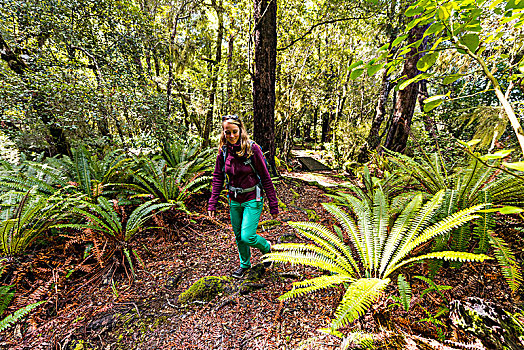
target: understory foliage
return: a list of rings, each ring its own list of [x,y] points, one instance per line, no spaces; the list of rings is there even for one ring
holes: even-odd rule
[[[23,253],[36,239],[40,237],[55,223],[63,217],[64,213],[70,206],[71,202],[69,197],[52,196],[47,199],[45,196],[36,194],[32,191],[29,191],[24,195],[14,192],[9,192],[2,195],[2,203],[0,209],[0,256],[6,256],[11,258],[17,254]]]
[[[157,203],[156,199],[144,203],[136,208],[127,216],[124,209],[117,204],[116,199],[112,203],[104,197],[101,196],[97,198],[97,204],[86,201],[78,201],[77,207],[69,209],[72,216],[79,216],[87,221],[76,224],[72,223],[55,225],[56,228],[72,228],[81,230],[85,236],[84,240],[90,240],[94,243],[95,256],[101,265],[114,254],[119,251],[124,254],[129,264],[133,277],[135,274],[132,259],[132,253],[140,263],[141,260],[135,250],[130,247],[129,243],[138,232],[143,229],[149,229],[153,227],[144,227],[145,223],[157,213],[163,211],[168,210],[173,205],[166,203]]]
[[[387,151],[390,155],[390,161],[394,172],[403,188],[408,187],[412,190],[403,196],[407,198],[414,196],[418,193],[423,193],[432,195],[446,189],[448,194],[440,215],[444,217],[468,207],[482,204],[486,206],[486,210],[478,214],[479,218],[473,226],[465,225],[455,229],[448,234],[435,239],[434,251],[443,250],[450,246],[452,250],[461,251],[468,251],[472,242],[476,245],[474,251],[478,253],[487,253],[489,246],[494,250],[494,254],[502,270],[504,276],[512,291],[516,291],[522,283],[522,275],[514,255],[502,237],[495,235],[496,217],[497,207],[505,206],[518,207],[524,206],[524,179],[515,173],[504,171],[501,167],[502,163],[501,159],[489,159],[483,160],[472,156],[467,166],[451,168],[443,160],[438,153],[422,158],[415,159],[401,154]],[[439,266],[433,265],[433,270]]]
[[[48,232],[50,227],[61,228],[83,228],[83,236],[90,230],[114,242],[127,242],[155,212],[167,210],[172,207],[188,212],[185,203],[191,196],[204,188],[209,182],[209,177],[204,175],[210,171],[213,162],[211,149],[202,150],[199,139],[181,140],[164,143],[161,148],[151,150],[146,154],[137,155],[119,149],[100,153],[82,146],[72,150],[72,156],[46,157],[42,154],[30,161],[22,154],[19,164],[12,164],[4,161],[0,163],[0,254],[10,256],[22,253],[38,238]],[[139,206],[127,218],[123,205]],[[69,222],[56,225],[61,219]],[[65,218],[66,213],[78,215]],[[105,254],[96,254],[99,260]],[[123,216],[118,219],[117,212]],[[122,251],[129,254],[127,248]],[[146,204],[142,198],[149,200]]]
[[[476,213],[485,206],[483,204],[461,210],[444,217],[439,217],[441,207],[445,203],[446,191],[439,191],[424,205],[422,195],[418,194],[407,204],[398,217],[391,217],[388,211],[389,204],[383,190],[379,187],[375,190],[372,202],[352,196],[346,197],[351,209],[350,215],[336,205],[323,203],[324,208],[333,215],[343,230],[343,239],[322,224],[307,222],[290,222],[301,236],[311,241],[311,243],[291,243],[274,245],[272,253],[266,255],[266,261],[283,262],[317,267],[330,273],[329,274],[299,282],[294,283],[292,289],[279,298],[283,300],[340,284],[348,285],[344,295],[335,313],[331,326],[334,330],[347,325],[366,312],[372,302],[378,298],[390,282],[390,275],[406,265],[428,259],[438,259],[454,261],[482,261],[490,258],[486,255],[452,251],[434,252],[411,257],[416,248],[437,237],[447,234],[452,230],[478,217]],[[348,239],[351,243],[352,247],[345,244],[344,239]]]

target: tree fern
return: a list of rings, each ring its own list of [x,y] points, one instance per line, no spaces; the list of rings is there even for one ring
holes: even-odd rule
[[[422,195],[415,196],[394,222],[390,222],[386,198],[380,188],[375,189],[373,205],[369,206],[367,200],[354,197],[346,198],[352,209],[351,216],[333,204],[323,204],[324,208],[331,213],[355,246],[355,251],[348,247],[338,235],[319,223],[290,222],[300,235],[312,241],[312,243],[297,243],[273,245],[273,251],[265,256],[265,261],[285,262],[315,267],[331,272],[330,276],[323,276],[294,284],[292,290],[281,297],[286,298],[293,297],[339,284],[350,284],[337,310],[332,325],[334,329],[345,325],[364,313],[368,306],[376,299],[389,283],[389,276],[404,265],[420,260],[435,259],[470,261],[481,261],[490,258],[484,255],[448,251],[438,252],[407,258],[417,246],[437,236],[442,235],[463,224],[477,217],[474,213],[481,209],[481,205],[457,212],[436,222],[434,218],[442,214],[439,208],[445,196],[444,191],[440,191],[426,204],[422,206]]]

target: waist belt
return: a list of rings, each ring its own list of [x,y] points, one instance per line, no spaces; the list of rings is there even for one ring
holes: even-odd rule
[[[258,184],[252,187],[246,188],[235,187],[230,185],[229,187],[229,191],[233,192],[236,199],[238,193],[239,194],[251,192],[257,189],[258,185]]]

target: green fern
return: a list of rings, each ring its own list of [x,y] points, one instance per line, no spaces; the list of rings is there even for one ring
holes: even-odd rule
[[[15,192],[10,192],[3,195],[0,213],[0,255],[11,257],[25,251],[32,243],[36,239],[46,232],[48,228],[59,220],[67,209],[69,207],[75,203],[74,198],[70,197],[53,196],[48,198],[40,195],[35,195],[32,191],[28,191],[25,195]]]
[[[24,317],[40,305],[47,302],[48,301],[38,301],[40,302],[33,303],[26,306],[9,315],[0,321],[0,332],[2,332],[13,325]]]
[[[81,230],[90,230],[107,240],[115,248],[111,250],[110,255],[102,258],[108,259],[117,251],[121,251],[124,255],[130,266],[133,276],[135,275],[131,254],[137,256],[137,253],[133,250],[128,249],[128,244],[139,231],[152,228],[152,226],[145,226],[146,222],[158,213],[167,210],[173,206],[173,204],[165,203],[157,203],[157,199],[146,202],[134,209],[129,216],[124,222],[115,209],[115,205],[103,196],[99,196],[96,204],[88,201],[79,201],[77,207],[70,208],[69,215],[82,218],[87,221],[83,223],[56,224],[53,227],[59,228],[71,228]]]
[[[13,285],[9,285],[5,286],[1,286],[0,289],[0,316],[3,316],[2,315],[9,305],[12,300],[14,296],[15,291],[14,293]]]
[[[352,215],[349,215],[336,205],[323,203],[324,208],[333,215],[354,247],[354,251],[335,233],[319,223],[295,222],[289,224],[297,230],[299,234],[312,241],[312,243],[294,243],[273,245],[273,252],[265,255],[265,261],[284,262],[315,267],[328,271],[330,275],[322,276],[308,280],[294,283],[292,290],[279,297],[283,300],[337,285],[350,283],[336,313],[332,325],[333,330],[345,326],[364,313],[372,302],[376,300],[390,282],[389,276],[404,265],[421,260],[432,259],[471,261],[482,261],[490,258],[485,255],[445,251],[407,258],[416,247],[434,238],[448,233],[455,228],[478,217],[474,214],[484,206],[480,205],[457,212],[436,222],[435,217],[441,214],[440,207],[444,201],[445,195],[444,191],[439,192],[429,201],[422,206],[422,195],[415,196],[398,217],[391,224],[388,209],[388,201],[379,185],[375,189],[372,207],[367,200],[350,196],[346,198],[352,210]]]
[[[489,237],[491,245],[494,249],[494,254],[497,261],[501,267],[502,273],[506,280],[510,288],[515,293],[519,288],[523,281],[522,275],[520,271],[519,265],[516,260],[514,255],[508,247],[506,242],[501,238],[496,236],[493,231],[490,231],[490,235]]]
[[[400,295],[400,300],[403,307],[406,312],[409,311],[410,304],[412,293],[411,288],[409,283],[402,274],[399,274],[397,281],[398,288]]]
[[[430,194],[434,194],[438,191],[446,189],[445,205],[442,206],[440,217],[445,217],[461,209],[478,205],[485,205],[487,209],[495,205],[514,206],[524,206],[524,182],[519,178],[498,170],[501,164],[501,160],[488,160],[489,167],[482,163],[474,157],[465,168],[459,167],[451,171],[442,172],[438,169],[446,169],[444,162],[435,154],[431,162],[428,157],[416,160],[407,156],[386,150],[390,157],[391,162],[397,166],[396,172],[403,175],[405,179],[404,185],[414,186],[417,191],[425,191]],[[496,224],[493,210],[480,213],[480,218],[474,222],[473,227],[465,225],[451,231],[448,235],[440,236],[435,240],[434,251],[441,251],[450,246],[452,250],[466,251],[469,247],[473,238],[478,238],[478,243],[475,249],[476,253],[487,253],[490,246],[494,249],[496,258],[500,265],[507,282],[512,290],[516,290],[521,282],[520,273],[516,264],[507,265],[509,254],[513,255],[506,245],[503,251],[499,240],[490,238],[488,233],[494,230]],[[439,262],[431,262],[430,270],[434,275],[439,266]],[[458,267],[461,263],[454,263],[453,267]]]
[[[210,177],[206,176],[201,176],[201,173],[190,173],[190,169],[194,166],[194,161],[179,163],[176,168],[170,168],[164,160],[154,160],[144,157],[137,160],[136,169],[133,176],[135,180],[135,184],[120,184],[121,187],[126,188],[135,192],[135,197],[147,197],[152,196],[163,202],[174,204],[181,210],[186,211],[185,202],[191,195],[197,193],[209,184]]]

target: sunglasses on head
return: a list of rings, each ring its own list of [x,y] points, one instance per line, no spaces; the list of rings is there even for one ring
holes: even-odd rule
[[[229,120],[240,120],[240,117],[237,115],[224,115],[226,116],[222,116],[222,121]]]

